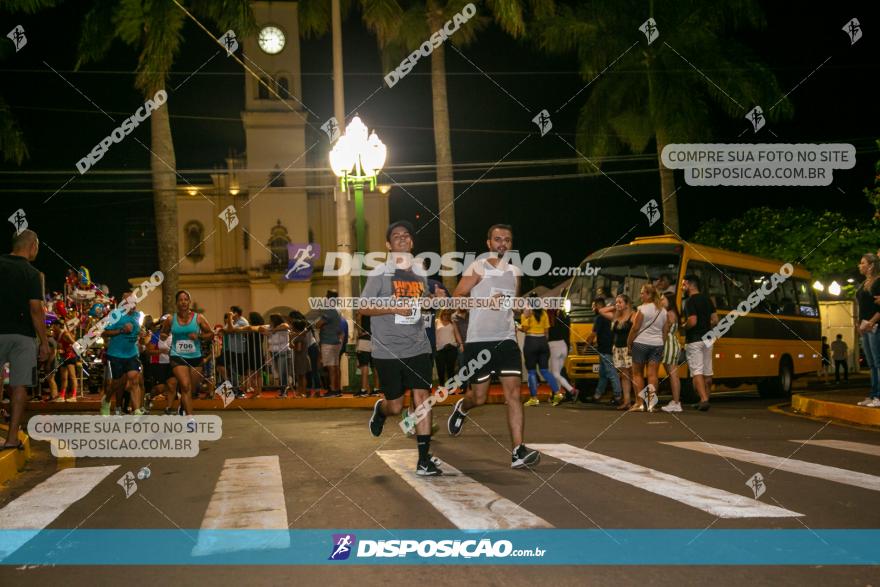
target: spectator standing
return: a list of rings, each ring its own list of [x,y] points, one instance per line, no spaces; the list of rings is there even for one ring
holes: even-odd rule
[[[840,383],[840,370],[842,367],[844,374],[844,381],[848,383],[848,345],[843,339],[842,335],[838,334],[835,341],[831,343],[830,347],[832,359],[834,361],[835,375],[835,382]]]
[[[639,291],[642,304],[638,307],[628,339],[632,355],[632,372],[634,388],[639,390],[638,395],[640,399],[632,409],[640,412],[646,408],[648,412],[653,412],[658,400],[657,389],[659,383],[658,372],[663,353],[664,344],[669,328],[667,321],[667,312],[663,307],[659,293],[652,284],[644,284]],[[647,378],[647,385],[643,386]]]
[[[2,448],[23,450],[24,446],[18,436],[26,401],[26,388],[36,385],[37,364],[50,358],[43,305],[42,280],[40,274],[31,264],[39,252],[39,240],[35,232],[26,228],[13,238],[11,254],[0,256],[0,282],[4,283],[0,290],[0,333],[0,364],[9,363],[9,386],[11,398],[11,409],[8,433]]]
[[[617,410],[628,410],[635,404],[631,401],[632,383],[632,357],[627,342],[632,325],[633,312],[630,298],[624,294],[616,296],[613,306],[597,307],[599,314],[612,321],[611,325],[612,339],[612,354],[614,366],[618,372],[623,395],[623,403],[618,406]]]
[[[876,255],[869,253],[862,256],[859,265],[860,272],[865,276],[865,280],[859,287],[856,294],[856,298],[858,305],[859,330],[866,361],[871,371],[871,388],[868,396],[857,404],[861,406],[874,407],[880,407],[880,367],[878,347],[877,323],[880,319],[880,309],[875,302],[874,295],[880,284],[880,261]]]
[[[664,296],[667,313],[667,322],[669,326],[665,341],[662,361],[669,378],[672,395],[672,400],[660,409],[666,413],[681,412],[680,393],[681,386],[678,370],[680,366],[681,347],[678,338],[678,330],[680,320],[674,293],[666,292]]]
[[[821,336],[821,360],[820,367],[818,371],[818,376],[825,385],[829,384],[829,375],[831,366],[830,351],[830,346],[827,341],[827,336]]]
[[[446,381],[454,375],[456,361],[458,350],[455,333],[456,328],[451,319],[452,311],[447,309],[440,312],[435,324],[436,347],[435,360],[438,377],[439,385],[444,386]]]
[[[319,337],[321,365],[328,369],[329,388],[323,397],[338,397],[342,395],[340,384],[340,351],[343,338],[342,325],[341,327],[342,317],[334,307],[321,311],[321,316],[316,324],[319,331]],[[329,299],[334,299],[338,297],[338,293],[334,290],[328,290],[325,296]]]
[[[606,302],[604,298],[598,297],[592,301],[592,307],[596,315],[592,331],[587,340],[588,345],[595,347],[599,356],[599,377],[593,399],[598,402],[604,394],[607,383],[611,383],[613,396],[612,403],[621,406],[622,396],[620,377],[614,365],[613,354],[613,336],[611,320],[599,310],[606,307]]]
[[[358,333],[357,346],[357,362],[361,380],[360,391],[354,396],[363,397],[377,394],[379,389],[378,380],[378,375],[374,367],[372,359],[372,343],[370,330],[371,326],[370,316],[360,316],[360,322],[355,325]],[[372,374],[373,384],[371,388],[370,375],[372,369]]]
[[[563,399],[558,383],[549,371],[549,359],[550,353],[547,335],[549,328],[549,320],[545,311],[541,308],[532,309],[527,308],[521,315],[520,325],[525,334],[523,350],[530,394],[530,399],[525,402],[525,406],[536,406],[540,404],[537,395],[538,383],[537,370],[540,370],[541,374],[551,388],[551,401],[553,405],[558,405]]]
[[[246,334],[247,344],[247,357],[246,368],[248,375],[248,391],[254,390],[253,397],[257,398],[261,397],[264,383],[264,367],[266,363],[263,351],[262,339],[260,334],[266,325],[260,313],[252,311],[249,314],[250,331]]]
[[[700,292],[700,278],[693,274],[689,274],[684,277],[682,285],[684,290],[688,295],[683,304],[683,309],[685,337],[685,351],[693,385],[700,398],[700,402],[695,407],[701,411],[706,411],[710,408],[709,397],[713,372],[712,365],[713,349],[714,343],[706,344],[701,338],[707,333],[719,322],[714,305],[708,295]]]
[[[562,374],[568,352],[568,340],[570,332],[567,314],[558,310],[547,310],[549,327],[547,336],[550,354],[549,365],[550,372],[564,391],[566,401],[578,399],[579,393]]]
[[[263,327],[261,332],[268,337],[268,347],[271,354],[271,358],[274,371],[279,380],[281,398],[286,398],[290,389],[290,372],[293,365],[290,347],[290,334],[291,330],[289,325],[280,314],[274,313],[269,316],[270,324]]]
[[[242,398],[244,394],[241,389],[241,384],[245,374],[245,358],[247,350],[247,341],[245,333],[249,330],[249,323],[242,315],[242,309],[238,306],[230,306],[230,312],[225,315],[224,324],[224,330],[227,334],[229,351],[226,366],[230,373],[232,383],[236,397]]]
[[[60,365],[58,353],[58,339],[61,333],[61,322],[55,318],[51,322],[47,340],[49,351],[49,357],[43,365],[44,373],[43,381],[48,385],[50,393],[49,401],[57,402],[62,401],[59,397],[59,392],[55,375],[56,371]]]

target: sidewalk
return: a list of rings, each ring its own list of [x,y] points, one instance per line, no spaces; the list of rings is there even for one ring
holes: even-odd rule
[[[843,389],[838,391],[815,391],[796,394],[792,396],[791,406],[793,411],[811,416],[829,418],[855,424],[880,427],[880,408],[872,408],[855,405],[866,397],[866,390],[858,391],[851,389]]]

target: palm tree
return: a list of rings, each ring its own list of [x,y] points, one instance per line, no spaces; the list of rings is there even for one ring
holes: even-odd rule
[[[406,3],[406,8],[394,0],[360,0],[363,20],[368,29],[375,33],[382,57],[384,71],[389,71],[398,65],[401,59],[417,48],[456,14],[461,12],[471,0],[418,0]],[[451,146],[446,77],[445,45],[441,44],[431,53],[432,104],[440,229],[440,248],[443,253],[456,250],[456,241],[452,150]],[[477,33],[493,21],[506,33],[515,38],[522,38],[526,29],[527,11],[538,17],[547,17],[553,13],[554,0],[495,0],[475,3],[484,6],[488,16],[477,16],[470,19],[447,41],[459,46],[470,44],[476,39]],[[299,4],[301,32],[305,36],[319,36],[327,32],[330,20],[329,3],[321,0],[301,0]],[[454,277],[448,276],[443,278],[445,285],[450,288],[454,287]]]
[[[0,152],[4,161],[13,161],[19,165],[28,157],[27,147],[17,122],[4,98],[0,95]],[[6,0],[3,7],[4,11],[12,13],[22,12],[29,14],[35,13],[40,10],[54,6],[56,0]],[[14,52],[14,47],[3,39],[0,43],[0,59],[4,59],[10,54]]]
[[[158,91],[164,90],[173,61],[182,41],[181,30],[187,17],[183,10],[173,1],[135,0],[120,2],[116,0],[98,0],[85,17],[79,45],[79,57],[77,66],[103,58],[118,39],[139,53],[135,82],[135,86],[146,99],[152,99]],[[150,161],[152,177],[154,210],[160,272],[164,273],[163,294],[163,312],[172,312],[175,306],[174,294],[178,289],[179,277],[177,268],[179,261],[178,239],[176,162],[167,104],[153,111],[150,120]],[[256,29],[249,0],[189,0],[186,4],[189,11],[200,18],[204,18],[217,27],[218,35],[232,28],[240,38]]]
[[[712,136],[712,113],[718,110],[735,119],[741,119],[757,104],[771,122],[792,116],[792,108],[772,72],[735,36],[743,31],[760,29],[766,24],[758,0],[687,0],[659,3],[636,0],[593,0],[587,3],[559,6],[555,14],[540,21],[533,29],[537,46],[550,53],[576,54],[584,81],[592,82],[578,119],[576,148],[588,158],[610,156],[625,150],[641,154],[654,142],[659,163],[663,219],[667,229],[679,233],[678,211],[672,170],[665,168],[659,158],[665,144],[708,141]],[[645,36],[637,28],[650,17],[655,19],[660,36],[649,45]],[[582,168],[593,171],[592,165],[584,161]]]

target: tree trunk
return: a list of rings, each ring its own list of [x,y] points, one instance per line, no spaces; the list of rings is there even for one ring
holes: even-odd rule
[[[432,103],[433,111],[435,150],[437,169],[436,173],[438,195],[440,242],[441,254],[456,250],[456,231],[452,158],[446,80],[445,57],[445,48],[443,43],[433,51],[431,58]],[[430,30],[436,30],[442,26],[442,13],[433,2],[428,2]],[[451,290],[455,287],[456,279],[452,276],[444,276],[443,281],[444,285]]]
[[[680,236],[677,199],[674,177],[674,171],[665,167],[662,162],[661,155],[663,149],[667,143],[665,133],[659,131],[656,133],[657,153],[660,176],[662,205],[662,211],[663,233]]]
[[[151,129],[151,165],[154,199],[154,209],[156,229],[156,238],[159,262],[159,269],[164,275],[164,281],[162,285],[162,306],[164,314],[175,310],[175,293],[179,288],[178,268],[179,264],[178,228],[176,195],[177,191],[176,176],[176,162],[171,132],[168,105],[166,104],[153,112],[150,119]],[[147,98],[152,99],[152,93]]]

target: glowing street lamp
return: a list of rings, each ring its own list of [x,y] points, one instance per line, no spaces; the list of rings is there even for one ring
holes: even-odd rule
[[[841,286],[836,281],[832,281],[828,288],[828,293],[834,296],[839,296],[841,293]]]
[[[376,179],[386,160],[387,150],[374,131],[368,135],[368,130],[359,117],[355,116],[345,129],[345,133],[339,137],[329,154],[330,165],[333,171],[340,179],[342,189],[346,190],[349,185],[353,185],[355,193],[356,234],[358,250],[365,253],[364,185],[368,184],[371,191],[376,189]]]

